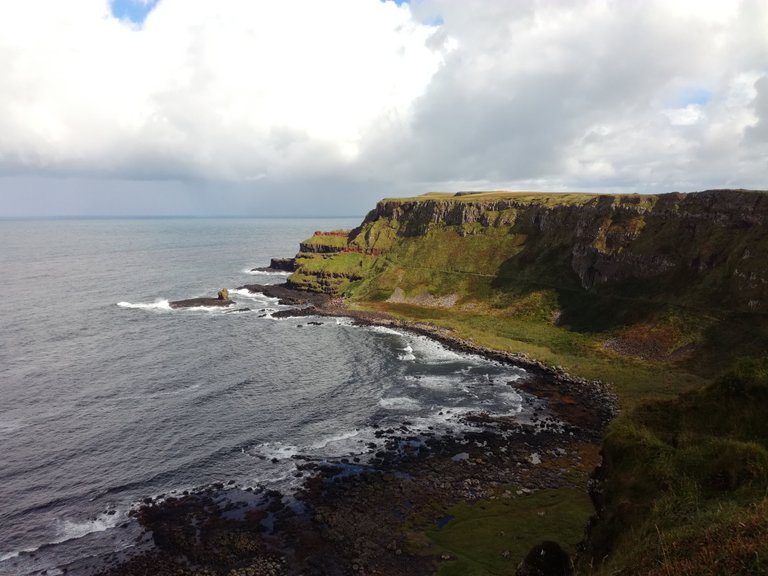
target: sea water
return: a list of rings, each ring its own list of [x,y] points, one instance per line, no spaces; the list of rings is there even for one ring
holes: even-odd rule
[[[271,257],[293,256],[300,242],[318,229],[353,228],[360,220],[356,219],[171,219],[0,220],[0,574],[59,573],[74,562],[118,550],[131,551],[141,530],[128,514],[145,499],[231,480],[243,487],[265,486],[289,493],[300,484],[293,455],[325,460],[365,454],[378,429],[408,421],[412,428],[444,433],[461,430],[461,416],[473,410],[510,415],[522,411],[526,403],[511,384],[527,375],[521,369],[454,352],[423,336],[381,327],[358,327],[346,318],[273,318],[271,313],[283,307],[276,300],[235,288],[243,284],[284,282],[286,275],[252,272],[250,268],[267,265]],[[225,286],[238,304],[232,308],[171,310],[168,301],[214,294]]]

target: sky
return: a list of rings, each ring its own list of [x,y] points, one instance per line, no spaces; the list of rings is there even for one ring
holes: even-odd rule
[[[640,192],[690,191],[727,187],[768,189],[768,1],[757,0],[143,0],[0,0],[0,216],[151,215],[361,216],[383,197],[410,196],[430,191],[493,190]]]

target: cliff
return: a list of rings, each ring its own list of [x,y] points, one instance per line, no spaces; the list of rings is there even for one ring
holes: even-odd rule
[[[291,280],[296,287],[376,300],[390,297],[396,290],[406,298],[456,294],[458,302],[472,298],[471,283],[460,276],[480,275],[494,280],[491,287],[500,292],[536,288],[583,292],[598,295],[633,297],[694,307],[715,306],[722,310],[765,311],[768,306],[768,276],[763,265],[768,259],[768,193],[739,190],[714,190],[699,193],[648,195],[535,194],[525,193],[432,194],[410,199],[382,200],[366,217],[362,225],[345,236],[316,236],[302,243],[297,266],[298,275]],[[443,278],[424,282],[424,272],[429,269]],[[374,270],[377,279],[355,285]]]
[[[763,411],[768,384],[768,192],[742,190],[711,190],[689,194],[627,195],[504,193],[427,194],[421,197],[382,200],[355,230],[316,235],[301,244],[290,286],[344,297],[348,304],[431,325],[492,348],[526,354],[574,374],[612,383],[625,412],[611,424],[603,442],[603,462],[591,491],[597,514],[589,529],[578,568],[584,574],[764,574],[768,537],[768,439]]]

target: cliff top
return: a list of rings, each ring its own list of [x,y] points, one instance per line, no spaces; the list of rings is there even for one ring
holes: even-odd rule
[[[512,199],[524,202],[531,202],[547,204],[584,204],[598,197],[598,194],[582,192],[564,192],[560,193],[525,191],[466,191],[457,193],[443,192],[428,192],[419,196],[398,198],[385,198],[383,202],[412,202],[436,200],[459,202],[495,201],[501,199]]]
[[[601,198],[612,198],[621,202],[640,205],[653,205],[660,197],[669,196],[681,197],[690,195],[705,194],[744,193],[757,194],[765,194],[765,191],[738,189],[731,190],[720,189],[686,193],[674,192],[662,194],[642,194],[638,193],[622,194],[576,192],[500,191],[466,191],[454,193],[446,192],[428,192],[419,196],[398,198],[386,198],[381,202],[398,202],[445,201],[461,203],[491,202],[501,200],[513,200],[526,203],[554,206],[559,205],[583,205]]]

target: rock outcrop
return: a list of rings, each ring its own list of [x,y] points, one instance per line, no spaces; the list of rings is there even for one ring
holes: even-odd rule
[[[367,277],[367,270],[429,269],[442,273],[497,276],[496,288],[537,284],[557,289],[636,297],[697,307],[714,305],[731,311],[768,311],[768,226],[768,193],[743,190],[712,190],[703,192],[650,195],[540,194],[527,193],[431,194],[419,198],[382,200],[366,217],[360,227],[348,233],[334,232],[332,236],[317,234],[300,245],[293,287],[339,294],[354,291],[354,283]],[[389,274],[377,287],[387,297],[398,288],[406,292],[421,289],[415,279],[409,284],[407,274],[404,282],[393,282]],[[434,254],[450,249],[461,257],[432,263]]]
[[[270,261],[270,265],[266,267],[257,267],[250,270],[253,272],[264,272],[268,273],[283,272],[295,272],[295,258],[272,258]]]
[[[545,541],[532,548],[517,568],[515,576],[573,576],[574,573],[569,555],[562,549],[558,543],[551,541]]]
[[[203,297],[188,299],[173,301],[169,302],[169,306],[174,309],[200,307],[226,307],[235,304],[235,302],[229,299],[229,293],[227,288],[223,288],[218,293],[217,298]]]

